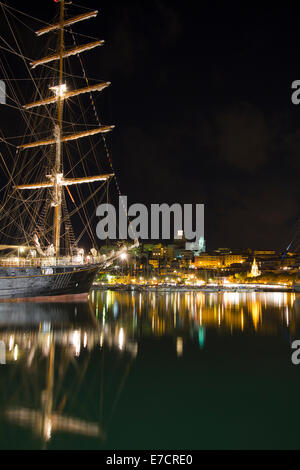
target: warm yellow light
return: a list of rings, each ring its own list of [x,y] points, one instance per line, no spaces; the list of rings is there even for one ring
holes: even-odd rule
[[[80,332],[79,330],[75,330],[73,333],[71,341],[73,346],[75,350],[75,355],[79,357],[80,351],[81,337]]]
[[[63,97],[67,90],[67,88],[66,84],[63,84],[59,85],[51,87],[49,88],[57,95],[55,96]]]
[[[177,337],[176,344],[176,349],[178,358],[179,357],[181,357],[183,353],[183,339],[181,337]]]
[[[9,341],[9,351],[13,351],[12,350],[14,344],[14,340],[13,336],[10,336]]]
[[[122,350],[124,345],[124,330],[122,327],[119,332],[119,349]]]
[[[18,358],[18,345],[16,344],[14,348],[14,353],[13,351],[14,359],[16,362]]]

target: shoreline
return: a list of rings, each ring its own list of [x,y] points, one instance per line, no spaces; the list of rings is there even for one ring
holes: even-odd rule
[[[145,286],[127,285],[121,286],[99,285],[96,284],[92,286],[92,290],[101,290],[105,291],[107,290],[121,292],[127,291],[140,293],[145,292],[158,292],[162,293],[175,292],[188,292],[219,293],[224,292],[241,293],[264,292],[279,292],[294,293],[298,291],[294,287],[282,286],[249,286],[238,287],[222,286],[201,286],[197,287],[193,286],[189,287],[190,286]]]

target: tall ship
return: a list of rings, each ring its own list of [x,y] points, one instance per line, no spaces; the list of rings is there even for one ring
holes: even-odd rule
[[[83,294],[89,291],[97,273],[123,253],[125,248],[100,256],[95,232],[96,205],[108,198],[108,185],[115,178],[106,140],[106,136],[115,126],[101,124],[95,103],[98,95],[111,83],[88,78],[84,64],[96,48],[103,45],[104,41],[92,39],[88,35],[77,32],[78,25],[97,16],[98,11],[85,9],[74,14],[72,2],[63,0],[54,0],[56,16],[51,24],[45,22],[35,31],[29,26],[31,36],[36,35],[35,40],[42,41],[38,47],[46,52],[32,61],[22,49],[19,34],[27,19],[32,26],[36,20],[29,15],[20,16],[20,12],[11,6],[2,4],[2,21],[7,21],[4,30],[11,36],[11,43],[1,36],[0,47],[0,68],[3,75],[1,92],[5,92],[6,99],[1,104],[2,119],[16,119],[9,108],[13,108],[13,114],[20,110],[25,124],[25,136],[1,136],[0,163],[6,179],[2,184],[0,218],[1,235],[0,256],[0,299],[14,299]],[[16,92],[21,89],[34,92],[33,100],[25,105]],[[13,71],[19,71],[16,61],[20,61],[27,73],[27,79],[15,78]],[[13,58],[11,65],[7,57],[11,54]],[[99,149],[101,143],[103,158]],[[26,41],[29,34],[26,29]]]

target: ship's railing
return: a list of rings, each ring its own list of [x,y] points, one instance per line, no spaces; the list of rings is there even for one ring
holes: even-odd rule
[[[68,256],[56,258],[57,257],[30,257],[14,256],[4,257],[0,258],[0,266],[5,267],[25,267],[34,266],[32,267],[63,266],[97,264],[109,265],[111,262],[127,253],[127,248],[124,247],[117,250],[113,250],[105,255],[101,255],[93,256],[90,254],[86,256],[83,254],[78,254],[74,256]],[[138,246],[137,240],[128,250]]]
[[[75,256],[71,257],[63,257],[57,258],[53,257],[43,258],[28,258],[30,259],[14,257],[6,258],[0,258],[0,266],[5,267],[40,267],[55,266],[78,265],[95,264],[103,262],[103,259],[100,257],[90,257]]]

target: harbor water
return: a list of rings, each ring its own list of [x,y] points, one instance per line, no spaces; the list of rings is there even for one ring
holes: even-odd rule
[[[284,292],[141,292],[92,290],[88,302],[13,302],[0,304],[0,449],[266,449],[300,449],[298,422],[300,418],[299,396],[300,382],[300,367],[292,363],[292,343],[300,337],[300,294]]]

